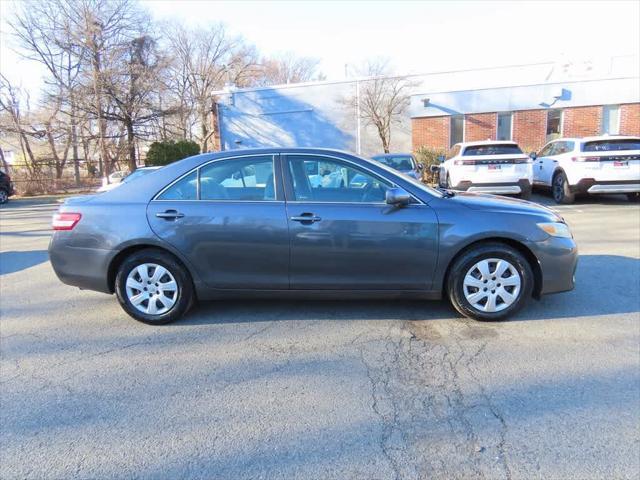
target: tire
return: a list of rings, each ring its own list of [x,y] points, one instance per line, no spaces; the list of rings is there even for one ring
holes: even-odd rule
[[[4,204],[7,203],[9,197],[7,192],[3,189],[0,189],[0,204]]]
[[[552,194],[555,202],[559,204],[572,204],[575,200],[575,194],[572,193],[566,176],[564,172],[560,171],[555,174],[553,178],[552,185]]]
[[[446,181],[446,188],[450,190],[454,189],[453,188],[453,186],[451,182],[450,176],[447,172]]]
[[[519,195],[519,198],[523,200],[529,200],[531,199],[532,191],[531,187],[527,188],[524,188]]]
[[[632,193],[627,193],[626,195],[628,200],[631,202],[635,203],[640,202],[640,192],[636,192]]]
[[[486,243],[477,245],[466,251],[455,260],[450,269],[446,285],[449,298],[455,309],[464,316],[481,321],[499,321],[511,316],[520,310],[528,302],[532,295],[534,284],[534,278],[532,269],[526,258],[517,250],[505,244],[499,243]],[[508,268],[502,272],[503,277],[498,276],[485,278],[477,266],[485,262],[489,273],[495,273],[499,265],[503,266],[507,264]],[[466,279],[473,276],[473,281],[477,286],[470,285]],[[505,281],[504,285],[499,281],[501,277]],[[508,299],[507,294],[514,298]]]
[[[189,309],[194,301],[194,292],[192,280],[188,271],[174,256],[158,249],[145,249],[134,253],[125,259],[118,269],[115,282],[115,289],[118,300],[125,312],[133,318],[141,322],[153,325],[168,324],[181,318]],[[131,285],[137,285],[142,288],[131,288]],[[146,272],[146,279],[140,272]],[[166,273],[157,268],[162,267]],[[163,289],[162,285],[169,286]],[[137,298],[137,302],[131,300]]]

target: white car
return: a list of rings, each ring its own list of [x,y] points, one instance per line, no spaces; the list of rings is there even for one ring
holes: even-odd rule
[[[517,143],[508,141],[481,141],[460,143],[453,146],[440,166],[439,172],[440,186],[454,190],[498,194],[513,194],[525,199],[530,198],[533,179],[531,158],[522,152]]]
[[[547,144],[537,154],[532,154],[534,161],[534,185],[551,188],[554,200],[558,203],[573,203],[576,194],[612,194],[625,193],[631,201],[637,201],[640,196],[640,137],[622,136],[599,136],[580,138],[559,138]]]

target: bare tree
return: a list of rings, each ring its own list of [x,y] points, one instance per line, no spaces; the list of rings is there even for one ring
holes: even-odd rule
[[[13,86],[4,75],[0,74],[0,112],[4,114],[0,127],[4,133],[11,133],[18,137],[21,150],[25,161],[25,166],[31,175],[37,167],[36,161],[31,144],[31,138],[34,134],[33,129],[27,126],[28,122],[24,117],[20,100],[21,95],[19,89]]]
[[[291,51],[281,55],[263,59],[261,63],[261,76],[257,79],[256,84],[264,86],[269,85],[294,83],[323,80],[325,76],[317,70],[320,62],[318,59],[307,57],[301,57],[295,56]]]
[[[55,117],[59,112],[68,116],[69,132],[76,185],[79,183],[78,130],[78,92],[80,84],[80,77],[83,61],[83,49],[74,41],[69,17],[70,9],[68,2],[57,0],[46,2],[30,0],[20,4],[20,8],[8,23],[21,48],[19,52],[24,58],[36,61],[43,65],[50,74],[46,81],[47,87],[55,91],[50,96],[55,105]],[[58,159],[57,150],[52,150],[53,157]],[[50,142],[51,147],[54,148],[54,143]],[[58,166],[55,171],[60,174]]]
[[[171,113],[171,109],[163,109],[159,103],[159,91],[161,87],[161,79],[164,61],[157,51],[155,40],[146,34],[132,40],[124,53],[124,59],[120,63],[119,71],[105,79],[104,88],[105,93],[113,108],[104,115],[108,120],[121,122],[125,128],[129,168],[131,172],[136,169],[136,138],[145,135],[140,130],[152,124],[154,120],[166,114]]]
[[[360,81],[359,95],[355,95],[346,100],[352,108],[359,110],[360,117],[366,124],[374,126],[380,139],[384,152],[389,153],[391,138],[392,126],[401,122],[402,117],[409,105],[409,98],[411,85],[406,77],[392,76],[388,61],[378,59],[367,61],[358,73],[368,78]]]
[[[227,83],[242,84],[254,76],[257,62],[254,49],[246,46],[240,38],[229,37],[223,25],[218,24],[205,29],[189,30],[179,25],[171,34],[171,46],[174,52],[177,68],[183,72],[186,83],[186,91],[190,101],[195,107],[199,129],[199,133],[195,136],[200,144],[202,153],[208,151],[211,145],[210,141],[215,132],[212,117],[215,103],[214,92],[222,88]]]

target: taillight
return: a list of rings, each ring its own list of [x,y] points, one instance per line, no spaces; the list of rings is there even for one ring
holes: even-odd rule
[[[72,230],[82,217],[80,213],[66,213],[56,213],[53,215],[52,224],[53,230]]]
[[[596,162],[600,161],[600,157],[573,157],[570,159],[574,162]]]
[[[518,159],[514,159],[513,162],[515,164],[525,164],[532,163],[532,162],[531,158],[516,158]]]
[[[474,160],[455,160],[454,163],[454,165],[476,165],[476,161]]]

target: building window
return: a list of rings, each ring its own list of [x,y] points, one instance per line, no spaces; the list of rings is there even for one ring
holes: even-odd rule
[[[450,123],[450,146],[460,143],[464,141],[464,115],[455,115],[451,116]]]
[[[547,141],[549,141],[559,137],[562,135],[562,110],[556,109],[552,110],[547,110],[547,120],[546,137]]]
[[[498,114],[497,119],[497,140],[512,140],[512,112],[503,112]]]
[[[608,105],[603,107],[602,118],[601,133],[614,135],[619,134],[620,116],[620,109],[618,105]]]

